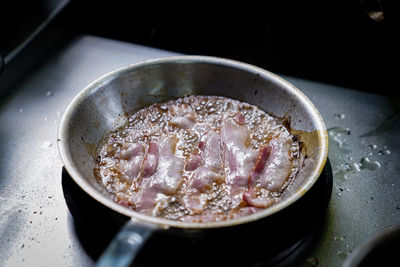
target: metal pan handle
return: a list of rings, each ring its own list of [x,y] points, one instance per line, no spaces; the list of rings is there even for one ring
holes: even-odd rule
[[[101,256],[98,261],[96,265],[98,267],[124,267],[129,266],[134,259],[137,254],[140,250],[142,246],[155,230],[159,229],[156,225],[140,222],[132,218],[132,219],[125,223],[125,224],[106,249]]]
[[[4,69],[5,65],[5,63],[3,58],[1,54],[0,55],[0,77]]]

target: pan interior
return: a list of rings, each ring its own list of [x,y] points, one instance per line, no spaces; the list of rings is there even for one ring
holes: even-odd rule
[[[111,208],[125,215],[164,225],[195,228],[231,225],[267,216],[278,211],[294,202],[312,186],[321,172],[327,158],[327,138],[325,126],[318,112],[310,101],[296,88],[272,73],[244,63],[212,57],[184,56],[152,60],[128,66],[105,75],[89,85],[75,98],[65,112],[59,131],[59,150],[66,169],[77,183],[94,198]],[[93,171],[95,164],[94,156],[97,146],[105,134],[123,125],[127,120],[126,113],[136,110],[156,102],[162,102],[189,95],[214,95],[223,96],[253,104],[267,112],[279,117],[289,116],[293,133],[299,134],[307,149],[307,163],[294,182],[287,188],[282,201],[263,211],[249,216],[229,221],[203,224],[193,223],[181,223],[139,214],[112,201],[108,192],[96,181]]]

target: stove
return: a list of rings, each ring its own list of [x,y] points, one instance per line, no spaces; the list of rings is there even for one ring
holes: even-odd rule
[[[292,264],[313,244],[313,239],[318,236],[318,232],[324,222],[325,212],[331,196],[333,180],[331,165],[328,159],[324,170],[314,186],[298,201],[274,218],[274,222],[268,225],[264,231],[254,236],[254,244],[258,249],[249,247],[245,244],[235,244],[235,235],[228,234],[225,238],[231,238],[235,247],[218,247],[218,240],[210,240],[202,238],[192,238],[155,234],[144,246],[135,261],[135,266],[160,266],[164,265],[187,266],[189,262],[191,266],[214,266],[242,264],[244,266],[288,266]],[[79,186],[78,187],[63,167],[62,174],[62,184],[64,196],[68,207],[74,219],[74,226],[79,240],[87,253],[96,261],[116,233],[129,218],[106,207],[89,196]],[[285,232],[276,232],[276,223],[284,224]],[[237,254],[231,251],[235,249],[241,250],[239,256],[232,256]]]
[[[62,172],[62,164],[57,149],[57,131],[63,111],[77,93],[89,83],[104,74],[123,66],[144,60],[179,54],[172,52],[139,45],[86,35],[63,35],[60,41],[51,33],[44,43],[38,43],[36,47],[52,44],[45,56],[33,50],[39,60],[28,60],[36,65],[23,75],[14,79],[17,83],[6,83],[11,86],[6,97],[2,97],[0,103],[0,137],[4,140],[0,145],[0,266],[91,266],[127,218],[109,214],[94,205],[88,215],[75,212],[70,200],[66,203],[63,192],[66,188]],[[330,84],[278,73],[308,96],[320,112],[329,131],[329,158],[332,169],[332,194],[323,193],[331,198],[328,204],[322,205],[323,200],[312,204],[325,207],[322,215],[301,213],[292,224],[299,225],[308,221],[312,230],[298,233],[287,243],[283,242],[288,233],[282,233],[275,251],[262,250],[252,261],[253,266],[272,264],[286,266],[291,264],[303,267],[313,265],[332,267],[340,266],[349,254],[371,237],[400,223],[400,183],[398,177],[400,166],[400,137],[400,121],[398,100]],[[149,258],[148,248],[152,249],[155,242],[150,240],[136,260],[139,266],[150,266],[159,258]],[[0,91],[5,92],[3,87],[8,71],[26,66],[22,64],[9,64],[0,79]],[[105,213],[105,217],[85,226],[86,219],[78,219]],[[195,254],[192,258],[200,262],[204,256]],[[203,242],[190,247],[207,247]],[[247,253],[249,259],[253,259],[254,254]],[[370,89],[379,90],[371,83]],[[206,251],[208,256],[216,251]],[[169,262],[167,256],[161,262]],[[78,203],[84,203],[92,200],[85,200]]]

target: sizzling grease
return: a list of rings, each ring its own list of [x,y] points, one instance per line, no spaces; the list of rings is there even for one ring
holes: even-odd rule
[[[112,195],[115,201],[139,212],[175,220],[197,222],[225,220],[250,214],[269,207],[280,200],[281,195],[290,182],[294,179],[302,164],[299,142],[285,127],[282,119],[271,116],[257,107],[252,105],[223,97],[211,96],[191,96],[168,102],[155,104],[132,113],[127,124],[106,136],[98,149],[98,165],[94,171],[99,181]]]

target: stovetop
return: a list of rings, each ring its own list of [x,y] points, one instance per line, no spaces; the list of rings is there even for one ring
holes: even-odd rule
[[[57,130],[63,111],[75,95],[87,84],[102,75],[119,67],[142,60],[177,54],[172,52],[90,36],[70,37],[52,48],[52,53],[26,75],[22,77],[7,96],[0,100],[0,203],[0,266],[92,266],[98,250],[89,251],[91,239],[84,236],[85,232],[76,227],[77,221],[69,210],[63,195],[62,174],[62,164],[57,151]],[[400,139],[398,135],[400,129],[399,100],[332,85],[279,74],[306,94],[320,111],[328,129],[330,138],[329,157],[332,168],[333,180],[331,199],[318,231],[310,235],[303,242],[311,241],[309,246],[302,244],[297,248],[308,247],[305,251],[295,249],[292,255],[299,251],[298,266],[340,266],[345,258],[357,247],[373,235],[400,223],[400,183],[398,174],[400,170]],[[101,235],[111,237],[112,231]]]
[[[248,266],[288,266],[301,258],[302,252],[313,246],[313,240],[324,223],[325,213],[331,196],[333,179],[331,166],[328,160],[323,172],[318,180],[309,192],[290,208],[290,212],[283,216],[284,220],[279,224],[286,224],[285,232],[278,233],[274,232],[278,227],[266,229],[264,233],[254,236],[254,244],[237,244],[238,248],[242,246],[243,254],[238,257],[232,257],[227,249],[219,248],[213,252],[211,241],[205,240],[184,240],[173,236],[165,239],[157,238],[148,242],[136,261],[134,266],[158,266],[162,265],[187,266],[189,261],[191,266],[210,266],[210,260],[195,255],[215,255],[211,262],[230,265],[234,265],[241,261]],[[116,233],[129,218],[112,211],[87,195],[73,180],[63,167],[62,176],[62,186],[67,205],[74,219],[74,226],[80,242],[87,253],[96,261]],[[250,245],[255,246],[262,246],[265,251],[262,255],[252,255],[251,257],[254,261],[249,260],[250,257],[246,256],[245,247]],[[231,242],[235,242],[234,235]],[[256,250],[249,249],[250,253]],[[154,257],[155,252],[159,257]],[[196,262],[190,259],[196,258]]]

